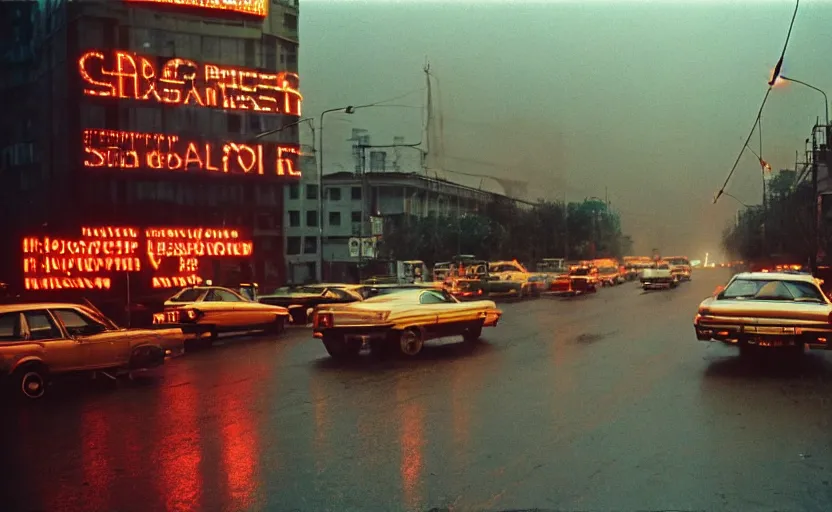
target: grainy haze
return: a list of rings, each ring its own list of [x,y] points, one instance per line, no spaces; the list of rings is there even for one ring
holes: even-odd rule
[[[724,179],[752,123],[786,33],[794,2],[540,2],[473,3],[314,1],[302,1],[300,70],[305,98],[305,115],[317,115],[322,109],[384,100],[425,87],[422,67],[427,56],[438,79],[444,120],[446,166],[452,170],[528,179],[532,197],[583,199],[608,193],[613,206],[621,211],[625,231],[632,235],[641,254],[657,246],[665,253],[684,253],[694,258],[719,251],[720,232],[740,206],[728,196],[713,206],[712,197]],[[816,117],[822,115],[822,97],[815,91],[791,84],[774,90],[763,115],[763,155],[775,169],[791,167]],[[327,117],[324,148],[327,172],[353,166],[348,142],[351,127],[369,129],[376,144],[390,143],[394,134],[418,142],[423,113],[417,108],[383,108]],[[804,0],[797,18],[783,73],[832,92],[832,33],[828,29],[832,5]],[[747,203],[758,203],[761,191],[759,164],[747,153],[727,190]],[[417,106],[424,104],[423,90],[390,103]],[[489,161],[493,166],[478,165],[467,160]]]

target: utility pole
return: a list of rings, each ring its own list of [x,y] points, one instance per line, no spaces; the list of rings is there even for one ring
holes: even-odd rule
[[[818,198],[818,175],[817,152],[817,121],[812,132],[812,209],[817,211],[812,211],[812,225],[814,238],[814,242],[810,256],[810,264],[813,275],[817,276],[817,255],[819,248],[819,226],[818,217],[820,212],[817,206]]]

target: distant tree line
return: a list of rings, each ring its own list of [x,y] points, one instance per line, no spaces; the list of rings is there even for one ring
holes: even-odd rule
[[[738,213],[733,222],[723,230],[722,243],[725,251],[735,259],[750,261],[772,258],[785,259],[800,263],[806,263],[815,247],[812,225],[812,216],[816,213],[811,187],[807,182],[793,187],[793,174],[782,173],[769,180],[766,206],[758,205],[746,208]],[[821,248],[829,245],[822,231],[820,238]]]
[[[632,251],[632,240],[621,233],[619,216],[603,201],[593,200],[566,203],[541,200],[533,206],[522,207],[509,200],[496,200],[484,206],[479,212],[459,215],[432,215],[425,217],[403,215],[387,218],[380,246],[380,257],[392,259],[419,259],[430,265],[439,261],[446,261],[455,254],[471,254],[487,260],[516,259],[531,265],[544,258],[586,259],[596,257],[619,257]]]

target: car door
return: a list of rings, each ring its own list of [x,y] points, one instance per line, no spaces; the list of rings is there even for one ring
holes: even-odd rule
[[[65,331],[79,343],[85,360],[85,366],[89,368],[103,368],[123,366],[127,364],[130,356],[130,343],[128,338],[117,331],[112,330],[102,323],[79,309],[68,307],[64,308],[55,308],[50,311],[63,326]]]
[[[0,357],[7,357],[14,361],[27,356],[35,356],[44,361],[52,371],[57,373],[82,368],[84,360],[77,342],[67,338],[46,310],[29,310],[24,312],[11,312],[0,315]]]
[[[275,316],[274,308],[257,302],[250,301],[239,295],[229,290],[221,289],[216,289],[217,295],[221,298],[222,302],[230,306],[231,314],[230,325],[241,327],[255,327],[273,323]]]
[[[455,333],[456,329],[454,325],[455,321],[453,304],[461,304],[452,298],[448,292],[443,290],[427,290],[421,294],[419,299],[420,307],[420,316],[424,319],[423,327],[428,337],[433,338],[448,336]]]

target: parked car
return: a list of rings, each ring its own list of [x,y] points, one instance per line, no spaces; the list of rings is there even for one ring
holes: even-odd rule
[[[52,379],[65,374],[83,372],[100,373],[114,379],[119,375],[146,370],[163,364],[167,355],[180,355],[184,350],[184,336],[181,329],[123,329],[92,308],[77,304],[55,303],[34,303],[30,304],[10,304],[0,306],[0,375],[14,394],[30,399],[43,398]]]
[[[599,284],[598,269],[594,267],[583,265],[573,265],[570,269],[569,273],[558,278],[551,284],[548,294],[553,295],[573,296],[596,292]]]
[[[289,320],[288,308],[251,301],[231,289],[215,286],[195,286],[182,289],[164,303],[164,311],[154,314],[152,322],[156,325],[180,326],[183,332],[199,337],[208,333],[210,340],[215,340],[220,333],[262,330],[277,334],[282,333],[286,324]]]
[[[717,288],[713,296],[701,302],[694,320],[694,327],[697,339],[705,341],[718,341],[739,347],[741,354],[745,355],[759,349],[785,348],[797,353],[803,353],[804,347],[828,349],[832,340],[832,304],[820,287],[821,281],[807,274],[755,272],[736,274],[726,286]]]
[[[306,325],[309,319],[308,311],[321,304],[348,303],[363,300],[367,295],[372,287],[365,285],[335,284],[311,284],[285,290],[279,290],[273,294],[258,296],[258,302],[265,304],[287,308],[289,312],[292,323],[296,325]]]
[[[364,344],[368,343],[374,352],[381,353],[397,350],[404,356],[411,357],[418,355],[426,341],[444,336],[461,335],[469,343],[479,339],[483,328],[496,326],[502,314],[493,301],[488,300],[461,302],[444,290],[426,289],[413,289],[376,297],[350,304],[319,308],[313,316],[313,337],[321,339],[327,352],[334,358],[345,359],[356,357]]]

